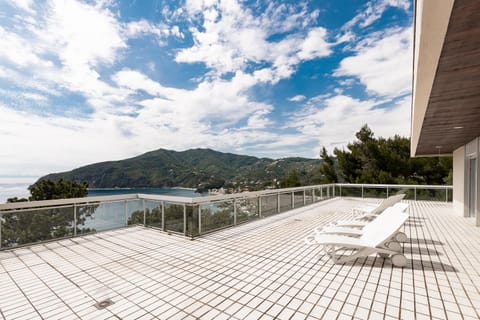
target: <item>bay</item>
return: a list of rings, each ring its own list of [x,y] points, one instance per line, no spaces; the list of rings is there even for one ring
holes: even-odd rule
[[[194,191],[196,189],[183,188],[172,188],[110,188],[92,189],[94,188],[88,190],[88,197],[99,196],[119,195],[126,194],[143,194],[164,195],[184,197],[199,197],[203,195]]]
[[[164,195],[184,197],[200,197],[203,195],[195,192],[195,189],[183,188],[178,187],[176,188],[114,188],[88,189],[88,197],[99,196],[119,195],[124,194],[136,194],[140,193],[147,194]],[[8,198],[18,197],[19,198],[28,198],[30,194],[28,187],[37,181],[38,177],[31,176],[25,177],[4,177],[0,176],[0,203],[5,203]]]

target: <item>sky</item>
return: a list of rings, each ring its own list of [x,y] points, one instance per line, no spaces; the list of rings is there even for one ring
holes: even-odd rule
[[[37,176],[68,170],[94,162],[123,159],[161,148],[180,151],[192,148],[210,148],[224,152],[275,158],[294,156],[317,158],[322,146],[330,150],[345,147],[362,125],[368,124],[377,136],[410,135],[413,0],[313,0],[309,1],[217,0],[146,1],[0,0],[0,177]]]

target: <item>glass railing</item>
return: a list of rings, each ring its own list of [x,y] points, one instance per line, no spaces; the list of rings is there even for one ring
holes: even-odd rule
[[[194,237],[217,230],[249,222],[336,197],[385,198],[396,193],[406,193],[405,199],[416,200],[452,201],[452,186],[344,184],[338,183],[294,188],[278,189],[194,198],[140,194],[26,202],[0,204],[0,249],[4,249],[24,245],[86,234],[134,225],[141,225],[187,236]]]

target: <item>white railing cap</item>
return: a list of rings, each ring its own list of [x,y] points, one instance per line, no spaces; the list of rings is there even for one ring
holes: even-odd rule
[[[417,185],[383,184],[359,184],[338,183],[334,184],[328,184],[307,186],[278,189],[272,189],[221,195],[208,196],[202,197],[184,197],[163,195],[145,194],[128,194],[105,196],[101,196],[77,198],[50,200],[34,201],[0,204],[0,212],[6,212],[21,209],[37,209],[49,207],[95,204],[101,202],[110,202],[136,200],[163,201],[171,203],[180,204],[192,205],[240,199],[254,198],[262,196],[275,195],[285,193],[300,192],[306,190],[311,190],[335,186],[342,187],[392,188],[397,189],[401,188],[412,189],[445,189],[449,190],[453,187],[449,185]]]

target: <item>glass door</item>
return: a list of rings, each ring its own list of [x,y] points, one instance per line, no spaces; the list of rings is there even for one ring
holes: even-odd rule
[[[469,162],[469,216],[471,217],[475,217],[476,213],[477,187],[476,189],[477,169],[477,159],[475,158],[471,158]]]

